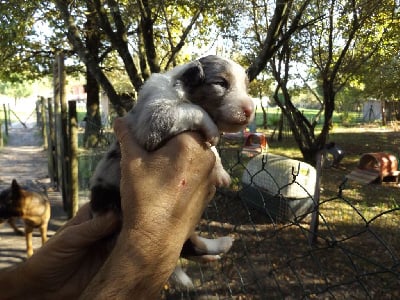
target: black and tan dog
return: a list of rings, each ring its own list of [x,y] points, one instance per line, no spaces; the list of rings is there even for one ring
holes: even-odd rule
[[[7,221],[17,234],[26,235],[27,255],[29,257],[33,254],[32,237],[33,228],[39,228],[40,230],[42,241],[42,246],[47,240],[47,233],[48,223],[50,219],[51,212],[49,200],[46,195],[20,186],[15,179],[11,182],[11,187],[4,190],[0,193],[0,223]],[[25,228],[25,233],[18,229],[14,221],[19,218],[23,221]]]

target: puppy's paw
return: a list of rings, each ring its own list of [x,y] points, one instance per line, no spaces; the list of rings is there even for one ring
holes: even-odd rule
[[[206,142],[210,144],[210,146],[216,146],[218,144],[219,138],[219,133],[216,137],[215,135],[206,136]]]
[[[211,256],[215,256],[214,260],[219,259],[219,254],[224,254],[228,252],[231,248],[234,242],[234,238],[227,236],[220,237],[216,239],[209,239],[201,237],[197,235],[192,235],[191,239],[196,251],[200,255],[207,256],[205,255]]]
[[[214,255],[204,254],[206,255],[194,256],[188,257],[189,260],[201,263],[208,263],[217,261],[221,259],[221,256],[219,255]]]
[[[216,146],[218,143],[220,137],[220,133],[216,125],[212,122],[205,122],[205,124],[203,124],[202,131],[206,139],[206,143],[207,142],[211,144],[211,146]]]
[[[170,279],[173,283],[177,285],[181,288],[192,289],[194,288],[194,285],[191,279],[184,271],[180,266],[177,266],[170,277]]]
[[[217,180],[216,182],[216,186],[219,187],[229,187],[229,186],[231,183],[231,178],[227,171],[225,169],[221,168],[217,168],[216,173]]]

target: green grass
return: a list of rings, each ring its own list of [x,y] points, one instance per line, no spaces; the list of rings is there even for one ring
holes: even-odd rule
[[[333,116],[333,124],[337,126],[349,126],[357,124],[362,121],[362,117],[359,112],[343,112],[339,113],[334,111]],[[280,109],[277,107],[269,107],[267,110],[267,126],[272,128],[276,126],[280,116]],[[314,120],[319,110],[313,109],[299,109],[307,118],[310,121]],[[261,108],[257,108],[256,115],[256,121],[257,127],[263,127],[263,113]],[[319,126],[323,124],[324,119],[323,114],[318,122]]]

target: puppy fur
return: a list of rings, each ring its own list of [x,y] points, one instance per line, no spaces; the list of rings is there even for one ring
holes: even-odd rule
[[[211,145],[216,157],[217,186],[230,185],[230,177],[222,166],[220,158],[214,146],[217,145],[221,132],[238,132],[254,119],[254,104],[247,92],[248,79],[244,69],[239,65],[231,60],[212,55],[177,67],[163,74],[153,74],[145,83],[139,93],[137,104],[128,114],[131,130],[136,140],[148,151],[152,151],[160,147],[173,136],[185,131],[199,131],[204,135],[205,141]],[[114,143],[108,152],[99,163],[91,180],[91,204],[93,211],[99,213],[112,209],[120,211],[120,196],[119,192],[120,172],[120,151],[118,143]],[[185,257],[211,254],[218,258],[214,253],[225,253],[230,249],[233,240],[227,236],[218,243],[213,243],[206,239],[201,240],[194,234],[185,244],[181,255]]]
[[[42,246],[47,240],[47,230],[51,212],[49,200],[45,194],[23,188],[19,185],[15,179],[11,182],[11,187],[4,190],[0,193],[0,223],[7,221],[17,234],[25,235],[26,239],[27,253],[27,257],[31,257],[33,253],[32,238],[32,233],[34,228],[39,228],[42,240]],[[25,228],[25,232],[20,231],[15,224],[15,220],[19,218],[23,221]]]

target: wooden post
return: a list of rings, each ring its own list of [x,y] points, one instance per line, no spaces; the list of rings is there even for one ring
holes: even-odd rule
[[[4,146],[3,139],[2,123],[1,119],[0,118],[0,148],[2,148]]]
[[[326,155],[326,151],[322,150],[317,153],[316,158],[316,181],[313,202],[314,200],[314,208],[312,212],[310,226],[310,230],[308,239],[310,246],[315,246],[318,240],[319,222],[319,215],[320,193],[320,188],[322,171],[323,161]]]
[[[54,105],[54,149],[56,161],[56,167],[55,169],[57,173],[57,177],[56,186],[59,191],[61,187],[62,169],[62,162],[61,158],[62,158],[61,152],[60,139],[59,129],[61,128],[60,121],[60,107],[59,103],[60,93],[60,85],[58,73],[58,68],[59,68],[58,64],[59,60],[57,55],[54,62],[53,77],[54,98],[53,96]]]
[[[9,118],[9,114],[7,113],[7,109],[5,104],[3,104],[4,113],[5,125],[5,133],[7,137],[8,135],[8,130]]]
[[[46,114],[46,112],[45,98],[40,96],[40,106],[41,116],[40,114],[41,120],[41,129],[43,141],[43,147],[46,151],[48,147],[47,129]]]
[[[36,125],[37,127],[41,126],[42,117],[41,116],[42,112],[41,109],[41,105],[40,98],[41,100],[40,96],[36,102],[35,108],[36,112]]]
[[[48,146],[47,151],[48,149],[48,170],[51,181],[54,187],[58,185],[57,169],[56,148],[55,126],[53,108],[52,102],[53,100],[52,98],[48,98],[47,101],[48,122],[48,126],[46,126],[48,142],[47,141]]]
[[[70,169],[68,173],[70,174],[69,183],[69,193],[71,207],[69,211],[71,218],[76,215],[79,208],[79,191],[78,168],[78,127],[76,105],[76,101],[68,101],[69,110],[68,108],[69,118],[69,154],[70,160],[69,167]]]
[[[7,110],[8,114],[7,112],[8,120],[8,125],[11,126],[11,118],[10,113],[9,113],[11,109],[10,110],[10,105],[9,102],[7,106],[9,108]]]
[[[55,104],[56,132],[57,141],[56,139],[57,156],[58,160],[57,164],[58,178],[59,179],[58,184],[62,194],[64,210],[69,214],[68,209],[70,208],[67,185],[68,187],[68,176],[66,173],[69,160],[68,153],[67,119],[67,108],[65,90],[65,79],[64,56],[61,52],[56,59],[56,66],[54,74],[56,79],[55,86],[55,98],[54,96]]]

